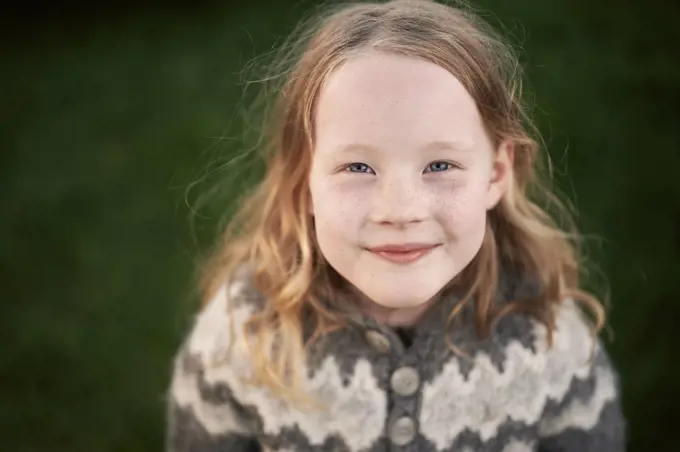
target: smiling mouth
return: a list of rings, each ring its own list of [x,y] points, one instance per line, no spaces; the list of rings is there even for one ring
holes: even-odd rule
[[[386,245],[369,248],[368,250],[379,257],[393,263],[402,264],[412,263],[424,257],[440,245],[422,244],[405,244],[403,245]]]

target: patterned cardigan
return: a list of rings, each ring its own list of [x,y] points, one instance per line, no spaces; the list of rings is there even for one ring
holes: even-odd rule
[[[291,407],[265,389],[244,383],[251,370],[240,326],[264,303],[246,276],[229,287],[223,287],[198,316],[191,331],[177,355],[169,393],[166,452],[333,451],[588,452],[625,451],[625,424],[620,403],[618,378],[600,341],[593,343],[590,333],[575,304],[567,299],[558,309],[552,348],[547,345],[547,329],[531,318],[516,313],[502,318],[489,339],[476,339],[471,309],[463,309],[447,331],[444,327],[455,298],[445,299],[423,318],[408,341],[394,330],[366,318],[357,318],[349,327],[331,334],[311,348],[303,375],[304,386],[328,408],[316,411]],[[505,278],[498,295],[505,299],[521,296],[526,287]],[[453,353],[444,341],[445,331],[464,355]],[[233,302],[233,323],[227,319],[227,294]],[[224,350],[233,345],[228,358]]]

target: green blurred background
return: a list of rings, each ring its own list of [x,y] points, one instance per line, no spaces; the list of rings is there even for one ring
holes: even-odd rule
[[[244,148],[240,110],[243,66],[283,37],[314,3],[254,0],[237,4],[194,2],[192,7],[117,4],[116,9],[93,5],[28,10],[1,18],[0,135],[0,441],[0,451],[141,452],[162,449],[164,397],[171,359],[195,306],[192,288],[196,259],[211,241],[218,216],[249,181],[247,173],[219,166]],[[486,0],[475,3],[503,24],[523,50],[537,119],[556,165],[559,186],[576,202],[581,226],[591,237],[588,255],[608,279],[612,303],[609,348],[621,375],[632,451],[678,450],[674,416],[680,415],[680,368],[672,351],[677,350],[680,310],[680,163],[677,131],[680,100],[680,4],[666,0],[599,2],[581,0],[519,1]],[[214,198],[189,221],[199,196],[220,180],[224,182]]]

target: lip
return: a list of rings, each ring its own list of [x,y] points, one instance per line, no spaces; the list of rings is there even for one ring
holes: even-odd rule
[[[414,262],[424,257],[440,245],[437,244],[412,243],[408,244],[389,244],[368,248],[369,251],[378,256],[390,262],[401,264],[406,264]]]

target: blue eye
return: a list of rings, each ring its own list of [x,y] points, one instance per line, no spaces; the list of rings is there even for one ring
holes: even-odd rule
[[[441,161],[437,161],[431,163],[426,167],[425,172],[439,172],[446,171],[455,167],[451,164],[447,162]]]
[[[374,173],[374,171],[367,165],[363,163],[353,163],[347,166],[347,170],[350,172],[359,173]]]

